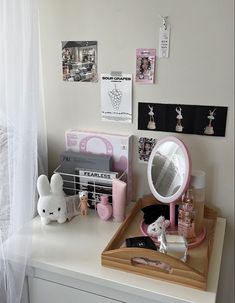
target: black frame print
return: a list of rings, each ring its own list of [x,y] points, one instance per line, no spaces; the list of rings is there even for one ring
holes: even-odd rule
[[[228,107],[216,106],[189,105],[181,104],[173,104],[151,103],[146,103],[138,102],[138,130],[147,130],[169,132],[214,136],[225,136],[227,115]]]
[[[170,104],[166,106],[167,114],[167,120],[166,131],[171,132],[177,132],[182,133],[193,134],[194,132],[194,116],[195,106],[189,105],[176,105]]]
[[[165,104],[153,103],[138,103],[138,129],[143,130],[154,130],[163,131],[165,130],[166,120],[166,106]]]
[[[200,135],[219,136],[225,136],[226,127],[227,113],[228,107],[210,106],[198,106],[195,110],[194,128],[196,133]]]

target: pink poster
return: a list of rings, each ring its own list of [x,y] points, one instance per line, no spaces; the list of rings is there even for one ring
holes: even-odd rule
[[[155,73],[155,67],[156,53],[156,49],[144,49],[140,48],[142,49],[136,49],[136,82],[147,84],[151,84],[154,83]]]

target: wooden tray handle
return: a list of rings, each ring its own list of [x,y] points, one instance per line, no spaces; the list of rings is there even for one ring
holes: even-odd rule
[[[155,259],[156,260],[153,260],[148,258],[142,257],[135,257],[131,259],[131,263],[133,266],[146,267],[150,267],[163,272],[171,274],[172,272],[173,274],[173,269],[170,265],[166,263]]]

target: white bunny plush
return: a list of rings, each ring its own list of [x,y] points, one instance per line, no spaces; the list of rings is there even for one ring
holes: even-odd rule
[[[152,223],[148,226],[147,231],[148,235],[152,237],[156,237],[160,243],[160,247],[159,251],[164,253],[167,252],[167,247],[166,232],[166,228],[170,225],[170,221],[169,220],[165,220],[165,218],[164,216],[160,216],[156,221]]]
[[[164,233],[166,232],[166,228],[170,225],[170,221],[165,219],[164,216],[159,216],[157,220],[149,225],[147,229],[147,232],[149,236],[159,238],[157,237],[161,236],[163,232]]]
[[[46,175],[40,175],[37,181],[37,187],[39,195],[40,196],[38,202],[37,209],[39,214],[41,218],[41,222],[44,224],[48,224],[52,221],[56,221],[59,223],[63,223],[66,221],[67,217],[66,201],[64,192],[63,191],[63,180],[60,174],[56,173],[51,178],[50,185],[48,179]]]
[[[157,220],[149,225],[147,229],[147,232],[150,237],[156,237],[160,245],[159,250],[159,252],[163,253],[167,253],[173,256],[174,257],[179,257],[181,261],[186,262],[187,260],[187,253],[188,247],[187,240],[183,236],[176,234],[167,234],[166,231],[167,227],[170,225],[170,221],[165,219],[164,216],[160,216]]]

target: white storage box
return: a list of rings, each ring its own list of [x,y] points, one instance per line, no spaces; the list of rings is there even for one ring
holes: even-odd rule
[[[66,150],[70,150],[78,152],[86,152],[90,153],[112,155],[113,157],[113,171],[121,172],[121,173],[125,172],[126,178],[125,182],[127,183],[127,202],[132,200],[132,135],[126,135],[110,134],[94,132],[89,132],[72,129],[66,131],[65,136]]]

